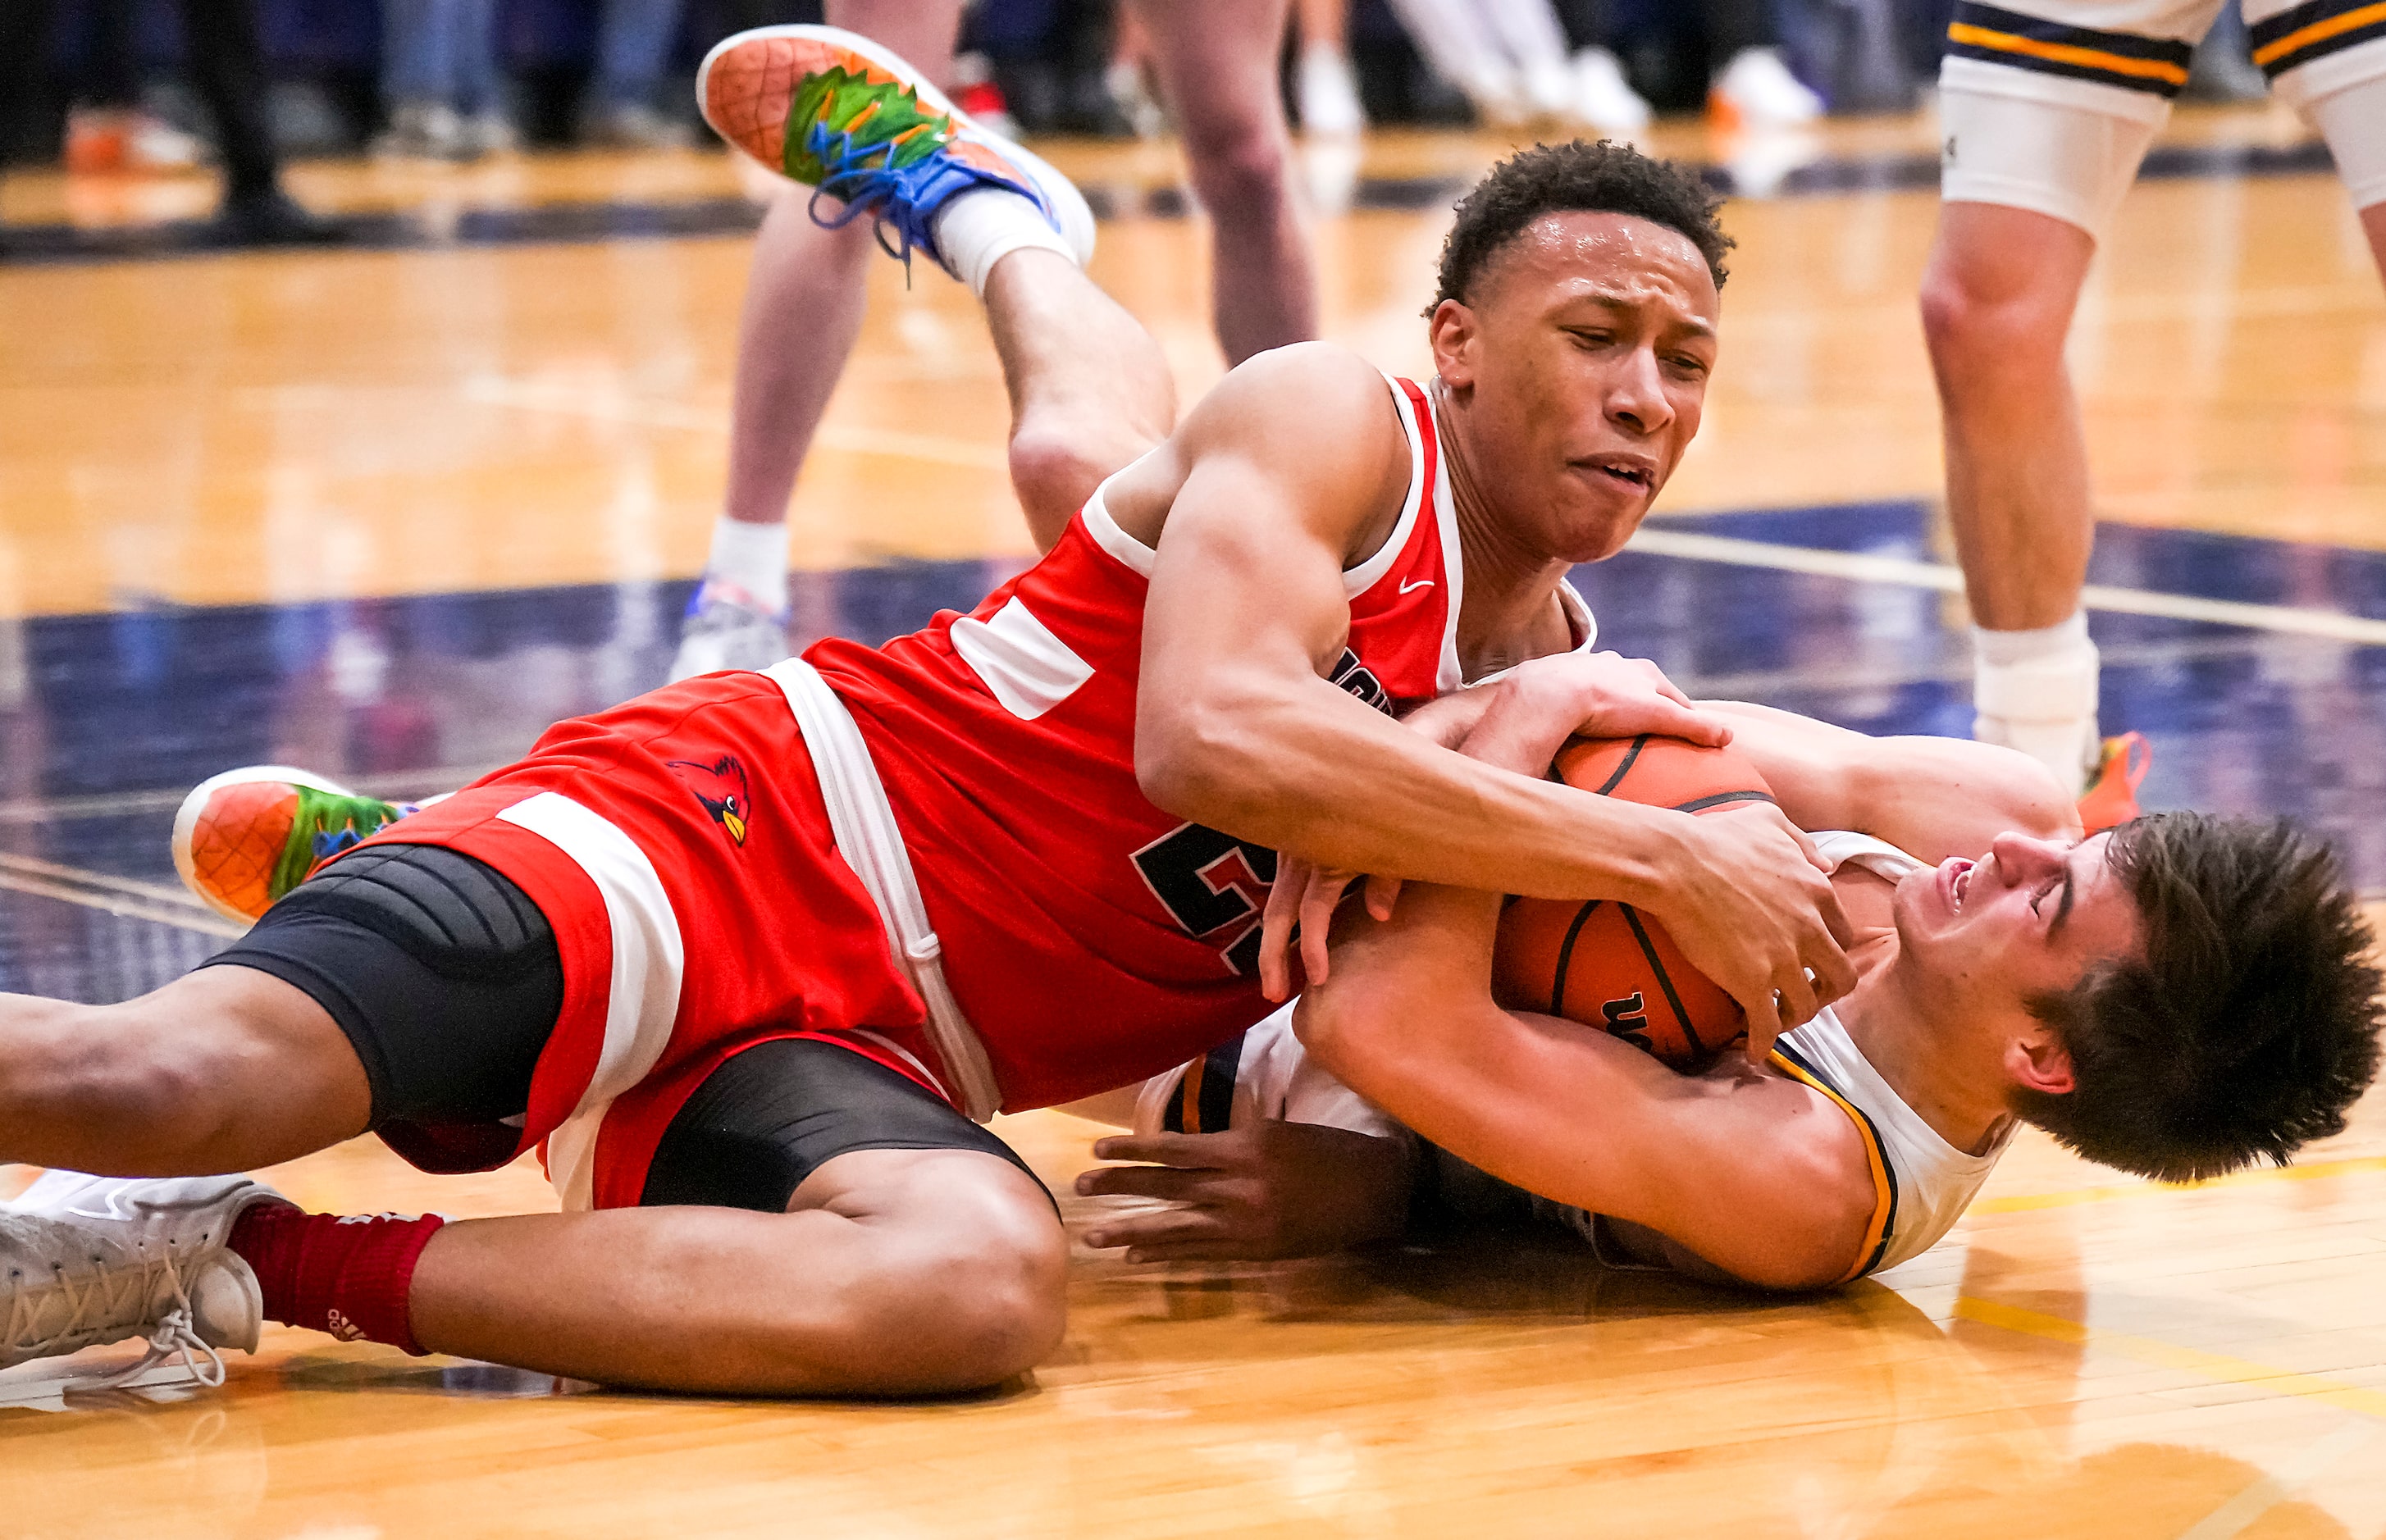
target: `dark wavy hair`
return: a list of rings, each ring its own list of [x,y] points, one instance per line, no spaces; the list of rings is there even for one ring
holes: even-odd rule
[[[2372,940],[2332,851],[2288,824],[2172,811],[2145,816],[2115,831],[2107,859],[2138,904],[2145,943],[2143,958],[2101,963],[2071,989],[2033,998],[2028,1008],[2054,1029],[2072,1059],[2076,1087],[2068,1094],[2016,1091],[2014,1110],[2087,1158],[2162,1181],[2213,1177],[2265,1159],[2282,1165],[2306,1142],[2335,1133],[2379,1069],[2380,972],[2367,959]]]
[[[1554,212],[1581,211],[1613,213],[1642,219],[1678,232],[1699,248],[1719,289],[1728,277],[1723,256],[1736,244],[1716,221],[1721,202],[1691,171],[1673,162],[1652,158],[1624,144],[1576,140],[1554,145],[1537,144],[1498,164],[1460,201],[1441,255],[1438,293],[1427,315],[1444,300],[1465,302],[1469,288],[1492,257],[1540,217]]]

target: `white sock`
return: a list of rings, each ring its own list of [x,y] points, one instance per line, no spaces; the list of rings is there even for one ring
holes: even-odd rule
[[[988,275],[1000,258],[1023,248],[1054,251],[1074,263],[1077,260],[1065,239],[1032,201],[1005,188],[986,187],[956,196],[936,217],[932,228],[936,248],[943,255],[947,269],[983,300]]]
[[[2052,627],[2017,631],[1975,630],[1975,738],[2014,748],[2038,758],[2067,791],[2080,787],[2094,764],[2100,743],[2097,728],[2099,654],[2088,632],[2084,612],[2078,612]]]
[[[760,524],[722,516],[716,520],[706,569],[707,577],[718,577],[745,590],[754,600],[773,612],[784,611],[787,604],[788,529],[784,520]]]

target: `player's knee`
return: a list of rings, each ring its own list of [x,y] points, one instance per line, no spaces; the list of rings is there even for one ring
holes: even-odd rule
[[[1921,317],[1931,357],[1943,377],[1953,371],[2002,371],[2016,368],[2060,367],[2068,320],[2069,306],[2059,297],[2031,292],[1989,293],[1968,280],[1961,270],[1935,269],[1926,276],[1920,295]]]
[[[1058,403],[1024,415],[1014,431],[1008,454],[1014,489],[1041,545],[1048,549],[1103,480],[1142,451],[1128,440],[1125,425],[1098,419],[1088,413]]]
[[[1287,200],[1288,188],[1287,145],[1282,137],[1259,125],[1237,125],[1226,131],[1214,133],[1205,144],[1187,143],[1187,159],[1196,188],[1212,219],[1225,224],[1272,218]]]
[[[947,1358],[958,1384],[989,1384],[1026,1371],[1058,1349],[1065,1332],[1065,1242],[1056,1223],[1044,1235],[984,1238],[952,1258],[956,1286],[947,1295]]]

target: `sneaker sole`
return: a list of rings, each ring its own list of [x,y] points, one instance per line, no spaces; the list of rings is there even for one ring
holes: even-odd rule
[[[1096,224],[1079,189],[1051,165],[1013,140],[991,131],[961,108],[906,60],[864,37],[835,28],[805,24],[788,24],[751,30],[723,40],[708,52],[697,73],[696,96],[700,114],[726,144],[781,180],[791,182],[783,169],[753,154],[739,138],[713,120],[710,84],[715,64],[736,47],[754,43],[779,40],[821,44],[857,56],[876,69],[912,87],[923,107],[952,119],[962,136],[986,145],[1024,170],[1051,205],[1063,238],[1068,241],[1081,266],[1089,261],[1096,244]]]
[[[344,797],[358,795],[343,785],[291,766],[268,765],[245,767],[222,772],[201,783],[187,795],[177,810],[171,835],[171,850],[176,870],[185,887],[220,916],[243,924],[253,923],[256,917],[220,901],[202,885],[196,871],[193,844],[200,819],[214,794],[228,787],[263,783],[282,783]]]

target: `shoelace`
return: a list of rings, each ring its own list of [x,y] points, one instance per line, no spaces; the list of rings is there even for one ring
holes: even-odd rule
[[[179,1356],[195,1382],[207,1388],[219,1388],[228,1373],[220,1354],[197,1334],[191,1303],[170,1246],[166,1257],[145,1260],[136,1268],[101,1270],[88,1284],[79,1286],[62,1264],[54,1264],[55,1285],[68,1301],[69,1312],[63,1326],[37,1335],[26,1290],[16,1292],[7,1328],[0,1343],[12,1356],[50,1357],[82,1346],[74,1338],[107,1330],[137,1302],[144,1306],[161,1271],[176,1302],[146,1335],[150,1348],[138,1362],[104,1375],[78,1377],[64,1388],[79,1391],[109,1389],[127,1383],[161,1363]]]
[[[882,250],[904,263],[908,276],[910,253],[915,246],[935,251],[923,222],[916,232],[904,217],[909,209],[895,199],[904,183],[904,173],[891,167],[898,147],[897,141],[863,144],[849,131],[831,129],[827,124],[816,121],[808,126],[805,148],[822,164],[824,173],[808,203],[808,215],[823,229],[840,229],[866,215],[873,217],[873,234]],[[823,196],[841,199],[846,207],[835,217],[823,217],[817,206]],[[900,245],[888,244],[886,231],[892,225]]]

